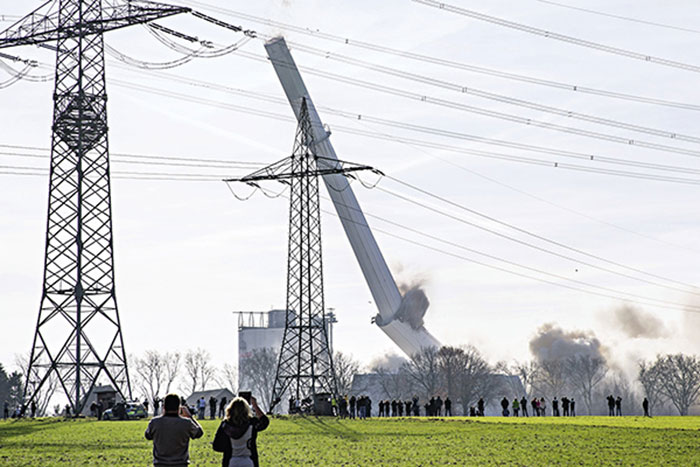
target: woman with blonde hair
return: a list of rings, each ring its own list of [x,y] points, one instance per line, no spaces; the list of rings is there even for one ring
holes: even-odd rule
[[[250,406],[245,398],[235,397],[226,408],[226,415],[218,429],[213,442],[213,450],[223,453],[222,467],[259,467],[256,441],[257,433],[266,429],[269,424],[269,420],[259,407],[255,398],[250,396]],[[255,414],[251,416],[251,405]]]

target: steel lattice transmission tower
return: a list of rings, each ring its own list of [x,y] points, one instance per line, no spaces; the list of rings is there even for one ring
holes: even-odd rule
[[[55,373],[75,415],[81,411],[90,392],[101,374],[105,375],[123,398],[132,397],[114,285],[112,222],[103,36],[103,32],[186,12],[190,9],[152,2],[130,2],[115,4],[99,0],[59,0],[57,9],[50,11],[56,2],[48,2],[0,34],[0,48],[56,41],[56,66],[48,212],[43,287],[41,302],[25,387],[25,405],[31,402],[51,375]]]
[[[287,291],[286,322],[273,389],[271,411],[286,393],[300,400],[321,393],[338,394],[332,356],[330,352],[324,301],[324,294],[320,207],[318,177],[367,170],[375,171],[373,168],[318,156],[314,149],[315,144],[306,101],[303,98],[292,156],[241,178],[225,180],[241,182],[257,187],[259,181],[276,180],[290,185]]]

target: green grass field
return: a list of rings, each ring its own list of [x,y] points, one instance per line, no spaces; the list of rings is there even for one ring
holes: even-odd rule
[[[366,466],[381,465],[528,465],[672,465],[685,466],[700,465],[700,417],[657,417],[652,419],[639,417],[515,418],[491,418],[471,419],[458,417],[447,419],[410,418],[355,421],[326,418],[291,418],[274,418],[269,429],[258,436],[262,466],[327,465]],[[151,462],[151,444],[142,437],[147,421],[110,422],[89,420],[42,419],[0,422],[0,466],[147,465]],[[212,451],[210,444],[219,422],[206,420],[202,422],[205,436],[190,443],[191,465],[221,465],[221,455]]]

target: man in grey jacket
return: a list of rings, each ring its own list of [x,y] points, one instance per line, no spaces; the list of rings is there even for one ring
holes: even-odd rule
[[[145,438],[153,441],[153,465],[158,466],[178,466],[186,467],[189,463],[189,440],[199,438],[204,435],[202,428],[197,421],[193,419],[187,407],[180,405],[180,397],[175,394],[168,394],[165,398],[163,404],[163,416],[152,418],[145,432]]]

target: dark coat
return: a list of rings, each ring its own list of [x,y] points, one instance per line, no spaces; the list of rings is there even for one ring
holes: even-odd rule
[[[235,426],[224,420],[219,427],[214,438],[213,447],[214,451],[223,453],[222,467],[228,467],[231,456],[231,438],[240,438],[247,430],[249,425],[241,426]],[[259,467],[257,447],[256,443],[257,433],[266,429],[269,424],[269,419],[264,414],[261,418],[251,417],[249,423],[253,427],[251,439],[248,442],[248,448],[251,452],[251,458],[255,467]]]

